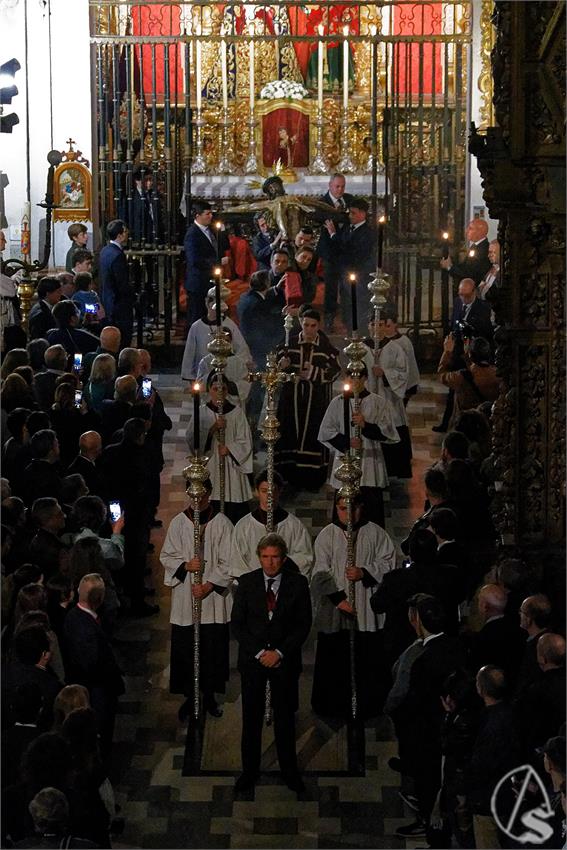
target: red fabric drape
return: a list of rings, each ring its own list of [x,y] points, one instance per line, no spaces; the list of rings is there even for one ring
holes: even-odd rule
[[[132,14],[132,35],[180,35],[180,6],[165,6],[159,3],[151,3],[146,5],[133,7]],[[173,97],[175,92],[176,64],[177,53],[177,94],[183,94],[183,51],[171,45],[169,49],[170,72],[169,77],[170,92]],[[152,49],[150,45],[142,45],[143,63],[143,89],[147,101],[153,89],[152,76]],[[156,44],[156,93],[159,100],[163,97],[165,90],[164,47]]]
[[[393,28],[393,35],[433,35],[442,33],[442,3],[427,3],[422,2],[406,6],[394,5]],[[419,45],[415,43],[398,44],[396,49],[399,53],[399,62],[396,66],[399,70],[396,74],[396,91],[400,94],[405,93],[418,94],[420,89],[419,66]],[[433,90],[433,68],[435,72],[434,88],[435,93],[442,93],[443,73],[440,44],[424,43],[423,48],[423,94],[431,94]]]
[[[284,165],[288,165],[286,149],[280,147],[280,129],[284,127],[290,139],[295,138],[295,142],[291,145],[292,155],[292,160],[289,164],[295,167],[307,167],[309,163],[309,117],[298,110],[290,108],[279,108],[263,117],[263,144],[262,157],[264,166],[271,167],[280,157]]]

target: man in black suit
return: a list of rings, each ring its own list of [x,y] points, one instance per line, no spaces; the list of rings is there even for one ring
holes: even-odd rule
[[[476,218],[469,222],[466,232],[466,237],[469,247],[467,254],[461,263],[455,263],[452,257],[440,260],[441,268],[446,269],[457,284],[464,278],[472,278],[477,286],[482,281],[492,264],[488,257],[489,243],[487,238],[488,230],[488,224],[484,219]]]
[[[241,743],[243,772],[235,784],[235,792],[251,789],[257,780],[260,768],[262,727],[265,704],[266,682],[270,683],[276,745],[280,767],[284,780],[290,789],[300,793],[305,789],[297,768],[295,732],[295,714],[298,704],[298,682],[302,667],[301,648],[308,635],[312,620],[310,596],[307,581],[301,574],[282,569],[287,553],[286,543],[278,534],[268,534],[258,543],[257,553],[263,568],[240,576],[232,613],[232,628],[239,645],[238,666],[242,682],[243,722]]]
[[[519,610],[520,618],[520,628],[526,632],[527,638],[515,686],[515,696],[518,697],[523,691],[541,678],[542,672],[537,659],[537,652],[538,640],[540,636],[550,631],[551,621],[551,602],[545,594],[535,594],[524,599]]]
[[[83,385],[88,382],[94,360],[98,354],[110,354],[117,361],[121,346],[121,334],[118,328],[111,325],[107,325],[101,330],[99,344],[96,350],[88,353],[83,356],[81,377]]]
[[[123,375],[115,379],[115,386],[114,399],[104,399],[101,408],[101,425],[103,441],[106,445],[112,440],[114,435],[132,415],[132,408],[136,400],[138,389],[136,378],[131,375]]]
[[[541,671],[541,676],[519,696],[515,703],[514,710],[524,749],[525,758],[533,762],[536,756],[536,748],[542,747],[549,738],[558,734],[566,718],[565,696],[566,674],[565,669],[566,647],[565,638],[559,634],[547,633],[540,636],[537,640],[537,661]]]
[[[102,451],[102,440],[100,434],[96,431],[91,430],[83,433],[79,439],[79,452],[67,469],[67,475],[76,474],[81,474],[89,490],[89,494],[102,497],[104,487],[101,475],[96,465],[96,462]]]
[[[124,682],[112,649],[101,627],[97,612],[104,600],[105,583],[99,574],[91,573],[83,577],[79,583],[77,605],[68,612],[64,624],[64,631],[69,669],[69,681],[83,685],[88,689],[92,708],[96,712],[103,756],[108,756],[111,748],[118,697],[124,692]]]
[[[336,257],[331,235],[326,227],[322,227],[317,247],[317,251],[323,263],[325,286],[324,299],[325,331],[331,331],[337,308],[339,277],[339,270],[336,264]],[[344,175],[335,172],[330,178],[328,191],[319,199],[323,202],[328,204],[336,210],[345,214],[345,223],[338,222],[336,230],[340,231],[346,224],[346,216],[353,196],[345,192],[346,181]]]
[[[133,309],[136,297],[134,287],[130,284],[128,264],[124,251],[129,237],[128,227],[124,221],[118,219],[110,222],[107,226],[107,235],[110,242],[100,251],[99,266],[101,285],[101,295],[107,321],[118,328],[121,333],[121,341],[123,346],[130,346],[133,330]]]
[[[45,352],[44,357],[46,369],[38,373],[34,376],[33,385],[34,394],[37,402],[41,409],[46,411],[50,411],[53,404],[57,378],[66,372],[68,360],[68,353],[61,344],[51,345]]]
[[[187,328],[206,315],[206,296],[214,276],[214,267],[221,264],[225,266],[229,259],[223,256],[226,246],[226,236],[218,230],[218,235],[211,227],[213,212],[211,205],[205,202],[199,202],[194,205],[194,221],[187,231],[184,242],[184,247],[186,262],[186,269],[185,288],[189,297],[187,317]]]
[[[353,198],[350,200],[349,217],[350,225],[339,229],[334,221],[329,218],[325,223],[325,227],[330,236],[331,246],[334,251],[334,258],[339,270],[341,313],[343,321],[350,333],[352,330],[352,312],[351,303],[353,286],[356,286],[358,328],[362,328],[370,310],[370,294],[367,288],[370,273],[375,270],[375,233],[370,227],[367,220],[369,206],[364,198]],[[350,273],[356,275],[356,282],[352,283],[349,278]]]
[[[254,217],[254,221],[258,228],[258,233],[255,234],[252,241],[252,251],[257,262],[258,266],[258,271],[270,269],[270,261],[272,253],[276,248],[281,246],[282,238],[282,234],[278,231],[276,235],[270,230],[264,212],[258,212]]]
[[[445,634],[443,628],[445,614],[441,604],[435,597],[420,592],[408,600],[410,621],[417,637],[423,641],[423,651],[411,667],[408,692],[394,714],[400,747],[400,757],[405,769],[415,779],[415,792],[419,805],[419,820],[397,830],[396,834],[405,838],[424,835],[441,781],[441,732],[443,711],[441,701],[442,687],[449,674],[460,668],[464,661],[464,652],[458,640]]]
[[[5,715],[9,721],[13,719],[13,712],[16,707],[18,689],[24,685],[34,685],[38,688],[42,698],[41,710],[38,720],[40,731],[49,730],[53,717],[53,702],[63,686],[50,667],[51,651],[49,637],[44,627],[37,625],[32,625],[22,630],[15,635],[12,646],[12,657],[3,671],[2,701]]]
[[[506,613],[508,593],[501,585],[487,584],[480,589],[478,596],[478,613],[484,623],[480,631],[470,637],[470,668],[475,673],[481,666],[492,664],[504,670],[511,685],[513,688],[525,646],[525,634],[518,625],[517,618]]]
[[[44,497],[52,497],[57,499],[61,498],[61,477],[58,470],[58,463],[60,456],[59,443],[55,431],[48,429],[42,429],[31,436],[30,445],[33,459],[24,471],[22,483],[22,497],[27,507],[31,507],[34,500]]]
[[[37,301],[30,311],[28,322],[29,339],[45,338],[47,331],[56,327],[56,322],[52,315],[52,307],[61,300],[62,294],[61,281],[56,277],[52,276],[42,278],[38,284],[37,289]]]

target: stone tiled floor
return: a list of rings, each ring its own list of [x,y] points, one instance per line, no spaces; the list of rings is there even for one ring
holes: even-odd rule
[[[117,633],[116,651],[127,673],[127,691],[120,704],[115,736],[113,781],[126,823],[125,833],[115,846],[169,848],[348,848],[417,846],[424,841],[402,842],[392,834],[398,826],[412,819],[397,795],[398,776],[387,767],[387,759],[397,751],[388,723],[383,719],[367,724],[365,731],[365,776],[306,776],[306,796],[300,801],[280,782],[276,774],[266,774],[248,799],[233,799],[234,776],[182,776],[186,731],[176,720],[180,698],[168,695],[169,659],[169,590],[163,587],[163,573],[158,556],[168,521],[187,504],[182,473],[186,458],[185,425],[189,409],[189,396],[183,393],[178,375],[160,374],[153,377],[175,426],[166,437],[160,516],[165,526],[152,534],[157,554],[152,557],[152,580],[161,609],[160,616],[144,621],[123,620]],[[413,480],[392,482],[386,507],[388,532],[398,542],[423,506],[422,472],[439,456],[440,437],[430,431],[438,419],[445,390],[432,379],[425,379],[409,406],[414,451]],[[293,508],[315,536],[330,516],[330,489],[325,488],[318,494],[300,494],[293,499]],[[305,685],[308,689],[314,642],[310,640],[306,649]],[[233,672],[226,699],[238,696],[238,676]],[[235,747],[239,744],[240,726],[234,728]],[[254,466],[260,470],[264,456],[259,453]]]

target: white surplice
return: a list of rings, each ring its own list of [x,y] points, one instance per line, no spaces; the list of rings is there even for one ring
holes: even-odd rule
[[[246,502],[252,497],[252,491],[247,475],[253,471],[253,449],[251,431],[243,409],[237,406],[224,415],[226,424],[225,429],[225,444],[230,452],[225,458],[225,502]],[[209,455],[208,469],[212,485],[211,499],[220,500],[220,457],[218,451],[218,431],[214,432],[209,446],[207,446],[210,428],[216,423],[217,414],[204,404],[200,406],[200,452]],[[187,440],[190,450],[194,450],[193,410],[190,415],[187,429]]]
[[[232,560],[232,568],[237,575],[252,571],[261,567],[256,551],[259,542],[266,534],[266,527],[250,513],[238,521],[234,529]],[[313,548],[311,538],[303,523],[294,515],[289,513],[286,518],[274,525],[274,532],[281,536],[287,545],[289,558],[294,561],[301,573],[309,579],[313,564]]]
[[[214,337],[216,330],[216,325],[210,325],[201,319],[192,324],[186,340],[181,370],[181,376],[183,380],[192,380],[196,378],[200,362],[208,353],[207,345]],[[241,356],[245,363],[252,360],[249,349],[239,328],[233,320],[228,317],[223,317],[222,327],[231,331],[233,352]]]
[[[364,357],[364,362],[368,370],[368,389],[379,396],[383,396],[391,402],[394,413],[396,427],[409,425],[405,407],[403,401],[408,388],[409,370],[407,355],[398,340],[390,340],[380,351],[377,363],[375,363],[375,352],[367,346],[367,352]],[[373,372],[374,365],[378,365],[383,369],[388,385],[386,386],[382,377],[377,378]]]
[[[237,395],[229,394],[228,399],[234,403],[239,402],[243,407],[250,393],[251,383],[247,379],[249,370],[242,356],[236,354],[227,358],[226,365],[223,373],[227,380],[235,384],[237,389]],[[210,374],[215,371],[211,364],[213,358],[213,354],[208,354],[200,360],[197,375],[197,381],[201,382],[205,387]]]

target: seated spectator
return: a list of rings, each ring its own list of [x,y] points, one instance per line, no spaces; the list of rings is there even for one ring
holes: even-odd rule
[[[79,315],[76,307],[72,301],[67,300],[59,302],[53,309],[53,317],[56,323],[57,327],[48,331],[46,337],[50,345],[61,344],[70,355],[79,352],[83,354],[96,350],[99,344],[99,338],[85,330],[79,328]]]
[[[65,349],[62,345],[50,345],[45,354],[45,370],[36,374],[34,381],[34,391],[37,402],[42,410],[49,410],[54,402],[54,398],[57,378],[65,373],[67,367],[68,355]]]
[[[57,499],[50,497],[43,497],[34,501],[30,516],[39,529],[30,543],[30,558],[41,570],[46,579],[60,570],[62,556],[65,546],[60,538],[65,526],[65,515]]]
[[[15,635],[12,643],[13,659],[7,664],[4,672],[3,699],[7,718],[11,720],[13,709],[13,699],[18,687],[29,682],[38,685],[42,695],[43,705],[39,722],[40,727],[44,730],[49,728],[52,720],[52,711],[54,699],[63,686],[62,682],[57,678],[50,667],[51,645],[47,631],[39,625],[34,625],[20,631]]]
[[[29,355],[26,348],[14,348],[6,352],[0,368],[0,379],[3,380],[9,375],[14,372],[17,367],[29,365]]]
[[[507,594],[503,588],[495,584],[487,584],[482,587],[478,595],[478,612],[483,624],[479,632],[471,636],[469,641],[470,667],[473,671],[487,665],[496,666],[504,670],[508,682],[513,688],[525,646],[525,635],[520,628],[516,619],[506,614]]]
[[[103,491],[103,484],[102,479],[97,467],[96,462],[100,455],[102,450],[102,440],[100,434],[94,430],[90,430],[83,433],[79,438],[79,453],[74,459],[67,469],[68,474],[73,474],[77,473],[81,474],[89,490],[89,495],[94,496],[100,496]]]
[[[70,813],[67,798],[63,792],[53,787],[45,787],[35,795],[29,804],[29,812],[32,818],[35,836],[16,843],[16,847],[38,848],[53,847],[78,848],[95,848],[99,845],[85,838],[77,838],[69,828]],[[83,834],[82,830],[78,831]]]
[[[519,610],[520,616],[520,628],[528,634],[515,686],[515,696],[518,697],[523,691],[541,678],[542,672],[538,663],[537,654],[538,639],[542,635],[548,633],[551,629],[551,605],[549,599],[544,594],[535,594],[524,599]]]
[[[515,703],[515,716],[522,739],[525,756],[530,762],[534,761],[536,748],[543,746],[550,737],[557,735],[566,718],[565,703],[565,662],[566,646],[565,639],[560,635],[551,633],[541,634],[537,641],[537,660],[542,673],[541,677],[519,695]]]
[[[12,723],[2,731],[2,789],[18,782],[20,778],[19,769],[23,754],[29,745],[40,733],[39,719],[43,704],[43,698],[41,690],[37,684],[29,682],[18,686],[12,698]]]
[[[61,281],[56,277],[52,277],[46,276],[39,281],[37,288],[37,302],[31,309],[28,320],[28,331],[30,339],[47,338],[48,330],[56,328],[56,322],[52,314],[52,308],[61,300],[62,294]]]
[[[44,370],[45,366],[45,353],[49,347],[49,344],[47,340],[43,338],[40,338],[29,341],[26,347],[28,353],[29,363],[35,374]]]
[[[114,395],[115,379],[117,366],[115,358],[109,354],[98,354],[93,362],[90,373],[90,377],[84,388],[83,397],[89,409],[101,414],[103,399],[113,400]]]
[[[496,785],[506,773],[522,763],[519,737],[515,726],[513,712],[506,699],[509,692],[508,683],[504,671],[492,665],[486,665],[479,670],[476,677],[477,692],[484,703],[466,777],[468,801],[473,815],[473,826],[476,849],[501,847],[501,836],[491,811],[491,798]]]
[[[58,694],[54,702],[53,711],[53,718],[54,716],[52,731],[60,732],[67,717],[76,709],[90,708],[90,700],[88,691],[85,686],[77,684],[65,686]]]
[[[133,416],[132,409],[137,397],[138,387],[136,380],[132,375],[125,375],[115,379],[114,399],[103,399],[101,406],[101,426],[103,441],[106,444],[110,442],[116,432],[121,429],[126,421]]]
[[[31,507],[32,503],[37,499],[49,496],[55,498],[60,498],[61,490],[61,481],[58,469],[58,464],[60,453],[56,432],[47,428],[36,433],[31,437],[30,446],[33,459],[24,470],[22,482],[22,497],[27,507]]]

